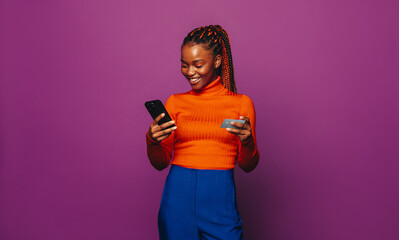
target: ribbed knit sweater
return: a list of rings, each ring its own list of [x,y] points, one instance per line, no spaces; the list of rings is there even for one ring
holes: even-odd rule
[[[256,143],[255,128],[256,121],[255,116],[255,111],[253,103],[248,96],[241,94],[233,93],[228,90],[220,83],[220,75],[216,80],[212,82],[199,91],[193,90],[185,93],[175,94],[169,97],[166,102],[165,107],[178,128],[171,135],[160,143],[151,139],[147,133],[146,137],[147,147],[147,154],[153,166],[158,169],[166,168],[170,163],[188,168],[203,169],[217,169],[222,170],[234,168],[236,162],[245,171],[250,171],[256,167],[259,159],[259,154]],[[245,116],[249,118],[252,130],[252,137],[243,142],[235,135],[220,127],[224,119],[239,119],[240,116]]]

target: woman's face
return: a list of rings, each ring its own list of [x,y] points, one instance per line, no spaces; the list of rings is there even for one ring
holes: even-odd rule
[[[221,62],[221,57],[222,56],[218,55],[214,58],[211,51],[206,49],[201,45],[191,45],[187,44],[182,47],[181,52],[181,72],[186,78],[189,82],[193,90],[200,90],[211,82],[217,78],[216,69],[220,66]]]

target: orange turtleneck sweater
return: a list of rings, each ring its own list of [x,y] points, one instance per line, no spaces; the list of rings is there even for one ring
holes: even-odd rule
[[[199,91],[193,90],[185,93],[175,94],[169,97],[165,105],[165,107],[174,121],[177,128],[170,136],[159,143],[151,139],[147,133],[146,137],[147,147],[147,154],[153,166],[158,169],[166,168],[170,163],[188,168],[203,169],[214,169],[223,170],[235,168],[235,162],[245,171],[249,172],[255,168],[259,159],[259,153],[256,145],[255,128],[255,111],[254,106],[250,98],[246,95],[233,93],[225,88],[221,83],[219,77]],[[245,116],[249,118],[252,130],[252,137],[242,143],[237,136],[220,127],[224,119],[239,119],[240,116]]]

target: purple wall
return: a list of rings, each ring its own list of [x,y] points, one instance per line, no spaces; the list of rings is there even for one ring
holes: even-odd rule
[[[399,236],[398,121],[399,38],[397,10],[397,1],[313,0],[293,1],[281,0],[259,1],[112,1],[0,0],[0,240],[157,239],[157,212],[167,171],[156,172],[146,157],[144,136],[151,120],[143,105],[145,101],[158,98],[164,101],[170,94],[186,91],[190,88],[180,72],[179,49],[184,36],[195,27],[218,23],[230,33],[238,90],[253,99],[257,113],[257,135],[261,157],[259,167],[249,175],[236,169],[239,208],[243,219],[246,239],[307,240],[381,239],[392,240]]]

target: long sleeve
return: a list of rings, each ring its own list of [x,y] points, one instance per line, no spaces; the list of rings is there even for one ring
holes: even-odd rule
[[[160,142],[150,139],[148,135],[146,136],[147,148],[147,154],[151,163],[156,169],[161,170],[172,164],[187,168],[200,169],[226,170],[235,168],[237,165],[246,172],[252,171],[257,165],[259,161],[259,153],[256,142],[255,128],[256,122],[254,105],[249,97],[245,95],[232,92],[225,88],[219,79],[210,83],[199,91],[191,90],[187,92],[174,94],[165,102],[165,107],[178,128],[169,137]],[[225,119],[238,119],[240,116],[245,116],[249,118],[252,129],[252,134],[245,142],[241,142],[236,135],[231,133],[220,127]]]
[[[247,141],[243,142],[239,141],[239,145],[237,163],[245,172],[249,172],[253,170],[257,165],[259,161],[259,153],[256,142],[256,117],[254,105],[251,99],[247,95],[242,95],[241,115],[249,118],[252,130],[252,136]]]
[[[155,141],[150,138],[147,131],[146,135],[147,155],[151,163],[157,170],[161,170],[165,168],[170,164],[172,157],[174,142],[175,134],[174,132],[167,138],[160,142]],[[169,97],[165,104],[166,109],[173,120],[175,119],[175,115],[173,107],[173,96]]]

